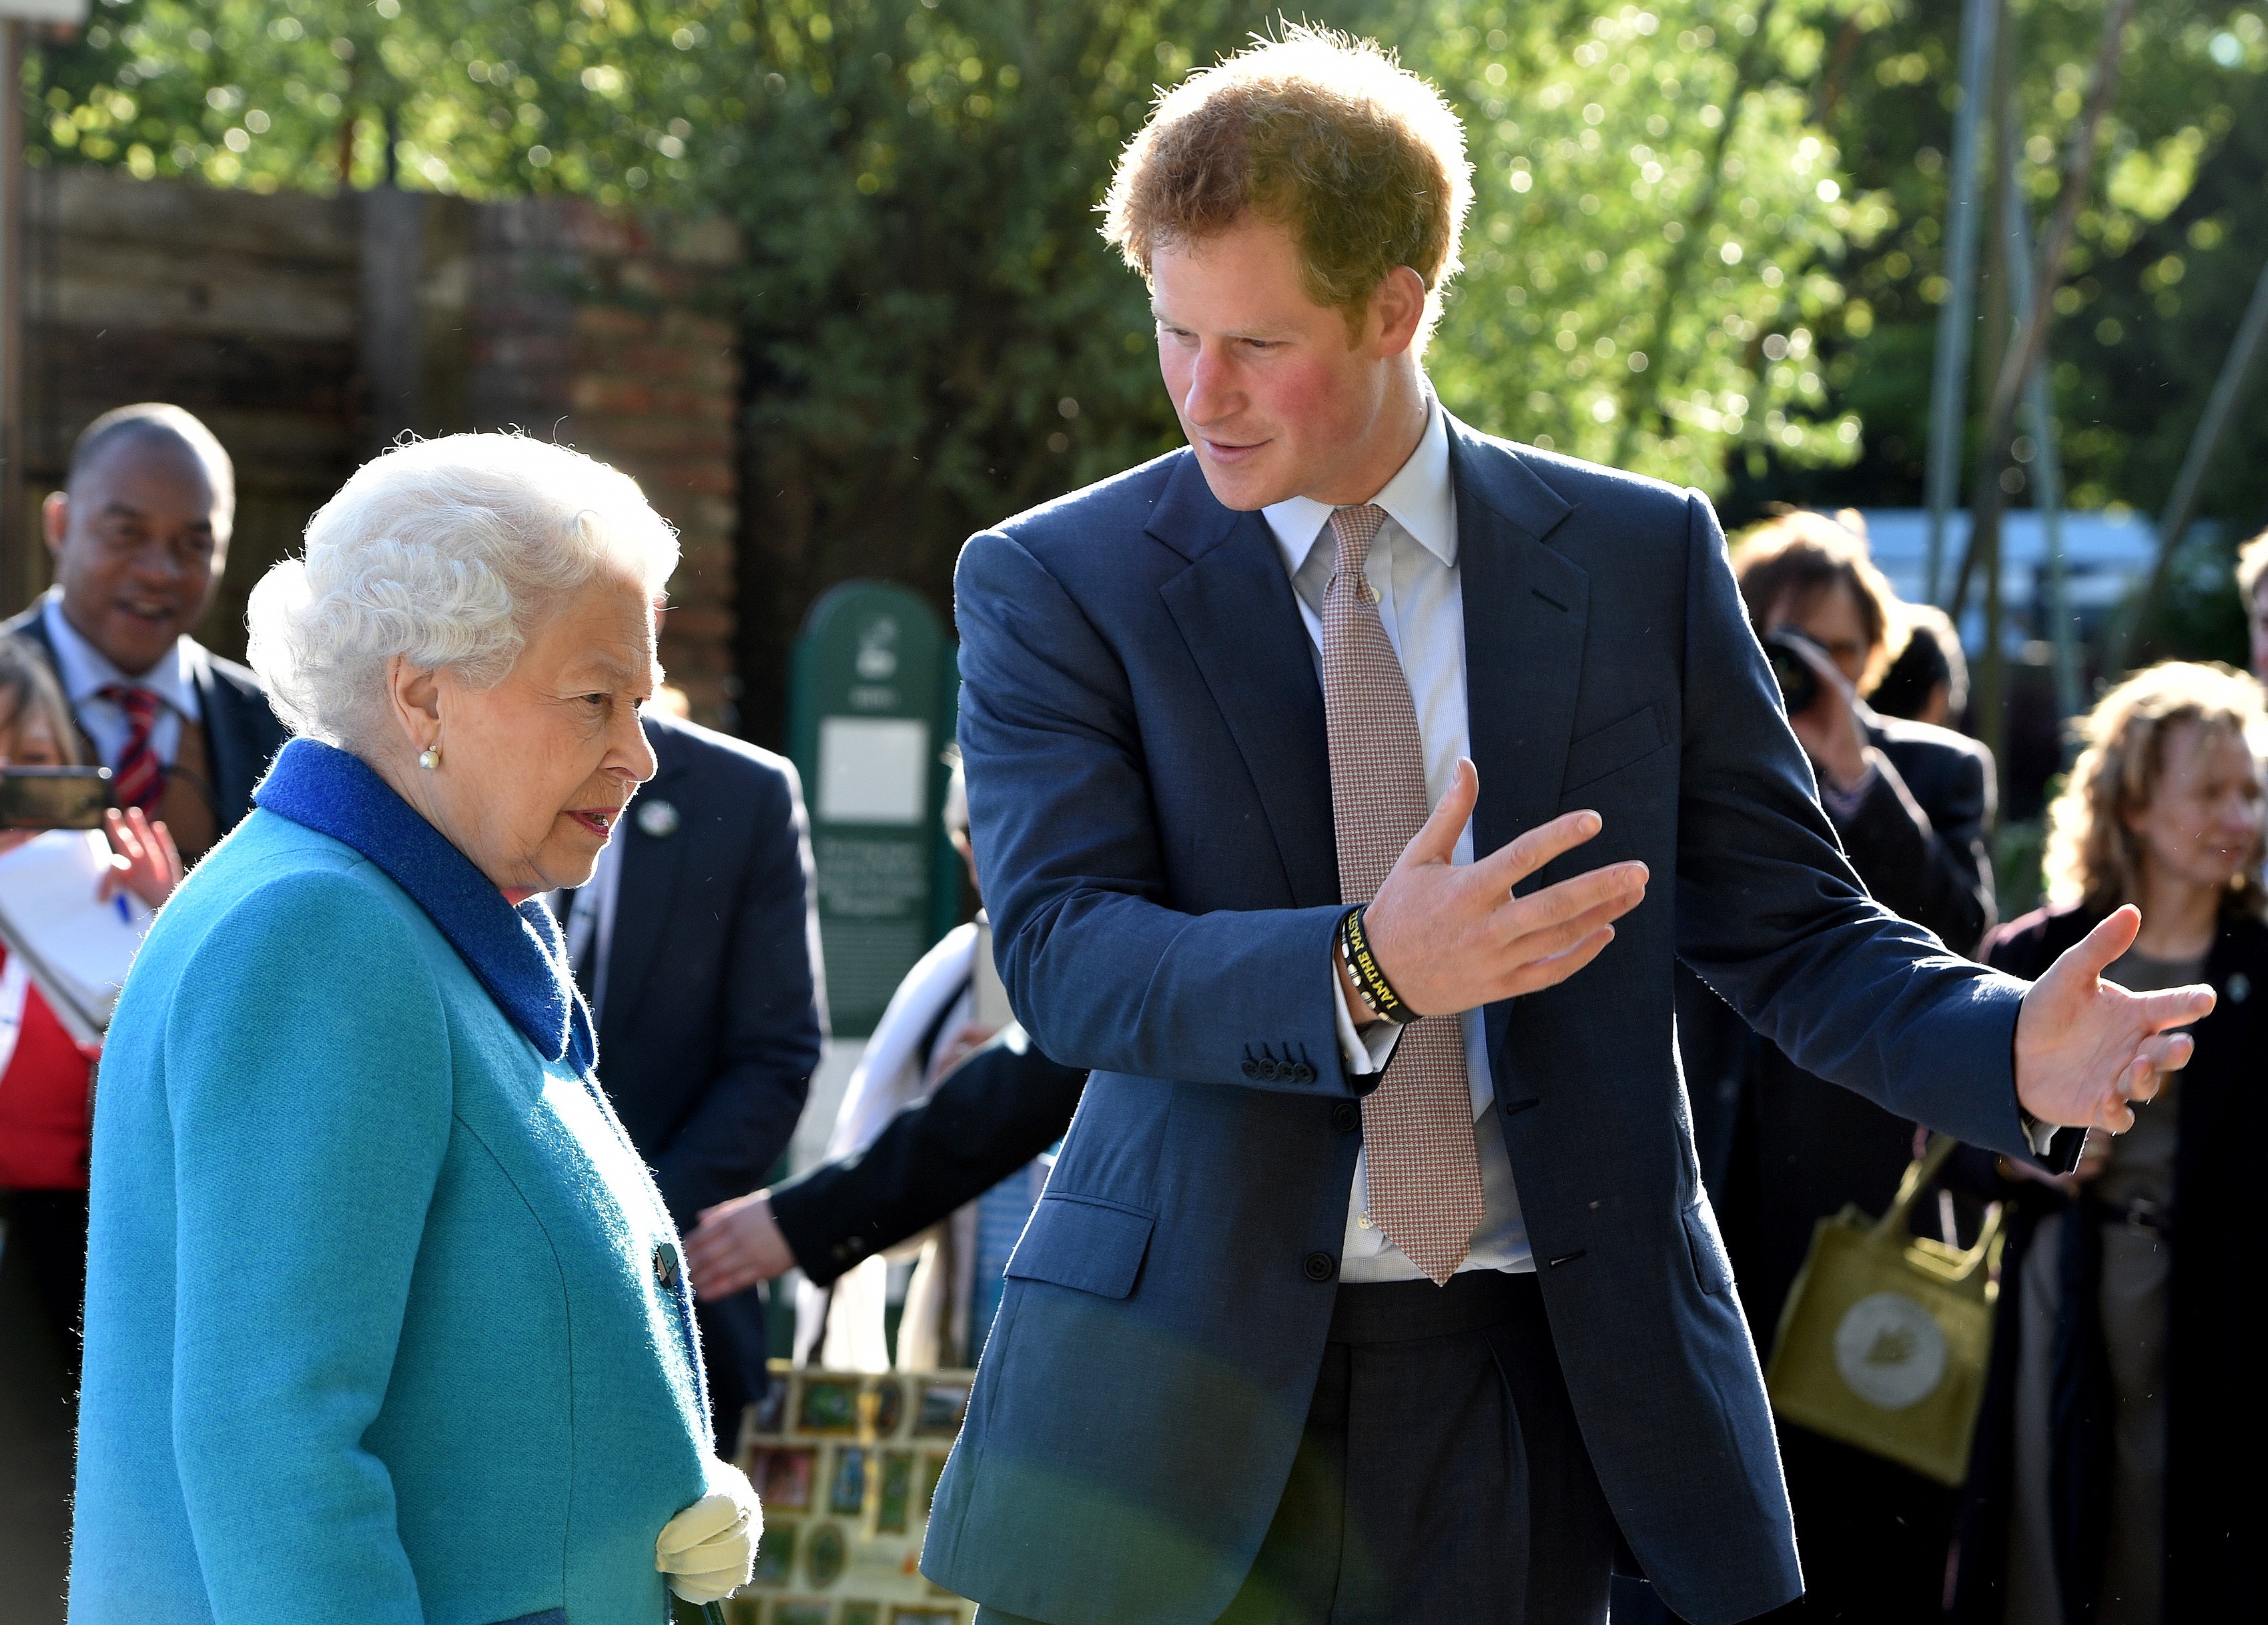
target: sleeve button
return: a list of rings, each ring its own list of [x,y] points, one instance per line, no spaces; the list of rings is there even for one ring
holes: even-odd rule
[[[1336,1274],[1336,1260],[1331,1254],[1319,1251],[1309,1253],[1304,1261],[1304,1272],[1307,1279],[1319,1283],[1329,1281]]]
[[[1257,1079],[1260,1070],[1258,1062],[1248,1060],[1242,1063],[1241,1072],[1248,1079]]]

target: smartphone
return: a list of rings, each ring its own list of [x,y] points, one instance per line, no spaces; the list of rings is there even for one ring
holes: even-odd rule
[[[109,791],[112,772],[105,767],[0,767],[0,829],[99,829],[111,802]]]

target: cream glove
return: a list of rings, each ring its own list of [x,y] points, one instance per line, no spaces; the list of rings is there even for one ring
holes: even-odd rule
[[[668,1577],[669,1589],[682,1599],[698,1605],[720,1600],[748,1582],[763,1525],[759,1499],[746,1476],[732,1465],[712,1459],[707,1464],[710,1492],[673,1518],[661,1531],[656,1544],[656,1568]]]

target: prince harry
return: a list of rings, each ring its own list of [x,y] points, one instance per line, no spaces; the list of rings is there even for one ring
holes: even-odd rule
[[[1152,288],[1160,369],[1189,447],[975,536],[958,565],[964,763],[1001,974],[1035,1043],[1093,1079],[1024,1237],[930,1525],[924,1570],[998,1620],[1092,1625],[1602,1621],[1619,1546],[1682,1616],[1705,1625],[1749,1617],[1794,1598],[1801,1584],[1764,1387],[1695,1159],[1675,1046],[1670,966],[1681,957],[1795,1061],[1906,1116],[2013,1156],[2073,1158],[2084,1126],[2118,1131],[2187,1053],[2206,988],[2132,996],[2097,979],[2136,934],[2124,910],[2031,985],[1973,965],[1872,903],[1842,855],[1741,606],[1716,519],[1702,495],[1487,438],[1447,414],[1419,366],[1470,198],[1460,125],[1435,92],[1368,44],[1300,29],[1187,80],[1126,149],[1108,198],[1107,235]]]

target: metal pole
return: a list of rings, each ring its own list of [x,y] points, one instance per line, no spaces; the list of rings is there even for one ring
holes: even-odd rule
[[[2068,594],[2068,571],[2060,533],[2062,492],[2055,420],[2051,410],[2048,360],[2043,350],[2025,382],[2024,403],[2027,421],[2036,446],[2031,475],[2035,506],[2041,514],[2047,555],[2049,630],[2059,718],[2069,719],[2083,707]],[[2007,256],[2016,322],[2027,321],[2035,294],[2034,252],[2028,206],[2011,173],[2004,191]],[[2013,172],[2013,153],[2007,166]]]
[[[1960,485],[1973,324],[1978,241],[1979,132],[1994,51],[2001,0],[1965,0],[1959,62],[1961,97],[1953,138],[1945,274],[1948,286],[1937,323],[1926,469],[1929,522],[1925,597],[1938,602],[1947,521]]]
[[[2169,571],[2172,557],[2193,518],[2205,473],[2268,332],[2268,266],[2264,266],[2186,454],[2158,527],[2158,552],[2140,599],[2118,631],[2112,671],[2122,671]]]

